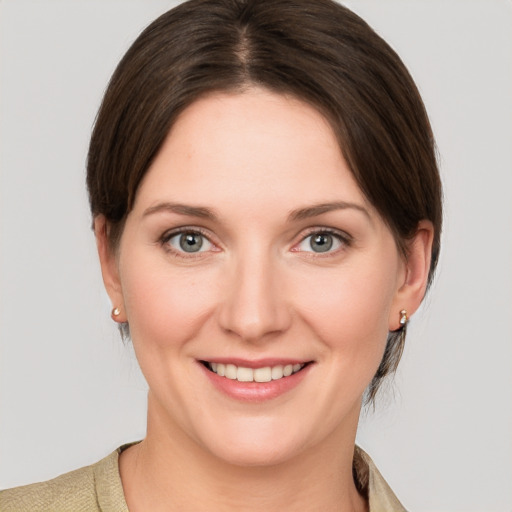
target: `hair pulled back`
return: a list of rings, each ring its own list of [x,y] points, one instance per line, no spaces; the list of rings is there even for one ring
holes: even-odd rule
[[[435,226],[429,284],[438,260],[442,217],[441,187],[437,165],[434,138],[424,106],[416,86],[400,58],[363,20],[346,8],[330,0],[190,0],[165,13],[145,29],[125,54],[111,78],[96,120],[88,152],[87,180],[92,216],[104,215],[107,221],[109,240],[113,250],[117,247],[127,215],[131,211],[139,185],[179,114],[198,98],[212,92],[239,92],[251,86],[263,87],[275,92],[291,95],[317,108],[331,124],[345,159],[359,187],[390,228],[401,251],[407,256],[407,240],[413,237],[421,220],[430,220]],[[367,400],[373,401],[381,379],[396,370],[403,348],[405,333],[403,329],[389,334],[383,359],[367,393]]]

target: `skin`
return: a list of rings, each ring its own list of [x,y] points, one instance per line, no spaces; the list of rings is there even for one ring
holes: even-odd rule
[[[367,504],[357,492],[350,471],[362,397],[382,358],[388,331],[397,329],[402,308],[413,314],[424,296],[433,231],[429,222],[421,222],[404,261],[387,226],[363,195],[349,171],[329,124],[315,109],[296,99],[254,88],[239,94],[214,94],[199,100],[182,113],[142,182],[115,253],[108,248],[105,218],[97,217],[95,227],[104,282],[114,306],[122,311],[116,321],[128,321],[137,358],[149,385],[147,438],[121,454],[120,469],[129,511],[178,509],[189,510],[366,510]],[[291,358],[310,363],[298,385],[274,398],[255,402],[234,399],[214,387],[199,361],[235,357],[251,360],[266,358]],[[201,252],[187,253],[180,249],[179,229],[203,233]],[[326,233],[334,246],[321,254],[311,244],[311,234]],[[206,217],[195,211],[164,207],[177,204],[208,209],[214,216]],[[331,204],[327,211],[311,210],[312,206]]]

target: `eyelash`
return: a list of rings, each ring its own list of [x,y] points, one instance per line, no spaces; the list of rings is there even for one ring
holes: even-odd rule
[[[339,231],[331,228],[319,227],[314,227],[309,229],[305,235],[301,239],[292,249],[293,252],[304,252],[309,254],[309,257],[319,258],[332,256],[352,245],[353,239],[348,233]],[[303,243],[309,238],[316,235],[329,235],[336,239],[342,246],[341,248],[333,250],[329,250],[323,253],[322,252],[308,251],[302,251],[295,248]]]
[[[353,239],[349,234],[335,230],[331,228],[319,227],[315,227],[307,230],[306,234],[303,235],[298,243],[294,244],[291,250],[293,252],[309,253],[311,257],[328,257],[333,255],[346,248],[351,246]],[[174,237],[185,234],[200,235],[209,242],[212,246],[217,247],[211,240],[209,234],[200,228],[194,227],[184,227],[165,232],[158,241],[165,251],[177,257],[187,259],[200,257],[205,251],[192,252],[180,251],[170,246],[169,241]],[[306,251],[297,249],[298,246],[314,235],[329,235],[336,239],[343,247],[332,251],[328,250],[324,252]]]
[[[172,247],[169,243],[172,238],[185,234],[198,235],[202,236],[206,240],[213,246],[217,246],[211,241],[209,234],[200,228],[194,227],[188,227],[186,226],[181,228],[165,232],[160,238],[159,242],[166,252],[176,257],[181,258],[188,259],[201,257],[201,256],[205,251],[192,252],[188,253],[185,251],[180,251]]]

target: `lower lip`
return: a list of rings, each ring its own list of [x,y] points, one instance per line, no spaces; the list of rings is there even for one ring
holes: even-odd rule
[[[311,364],[307,365],[299,371],[287,377],[262,383],[256,382],[241,382],[223,377],[206,368],[203,364],[198,362],[206,376],[215,387],[224,394],[236,400],[250,402],[261,402],[274,399],[290,391],[299,385],[309,371]]]

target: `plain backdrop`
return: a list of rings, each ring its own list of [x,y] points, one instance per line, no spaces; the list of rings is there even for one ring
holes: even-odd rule
[[[176,2],[160,0],[2,0],[0,10],[0,488],[42,480],[100,459],[122,443],[142,438],[145,428],[146,387],[129,346],[124,346],[109,316],[111,308],[101,284],[84,184],[88,138],[104,88],[119,58],[143,27]],[[360,14],[399,52],[420,87],[437,137],[445,195],[446,216],[441,262],[435,285],[419,313],[412,320],[403,361],[393,384],[380,399],[376,411],[363,415],[358,441],[369,453],[406,507],[415,511],[465,511],[501,512],[512,510],[512,2],[504,0],[353,0],[346,4]]]

